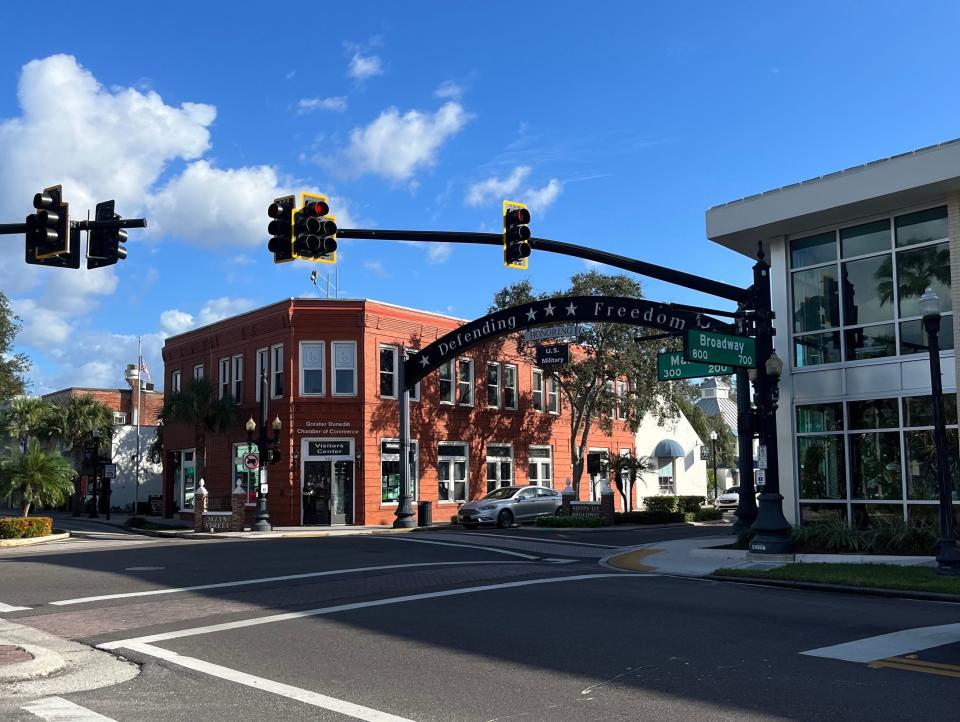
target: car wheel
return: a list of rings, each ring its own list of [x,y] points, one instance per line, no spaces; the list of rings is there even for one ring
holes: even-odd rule
[[[511,511],[505,509],[500,512],[497,518],[497,526],[500,528],[508,528],[512,526],[514,522],[514,517]]]
[[[463,526],[467,529],[471,530],[476,529],[478,528],[478,524],[474,523],[464,523]]]

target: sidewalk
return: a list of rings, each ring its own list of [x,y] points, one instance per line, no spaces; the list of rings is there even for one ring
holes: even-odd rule
[[[705,537],[651,543],[626,552],[620,552],[603,560],[605,564],[621,570],[651,572],[701,577],[713,574],[717,569],[728,568],[765,570],[791,563],[820,563],[824,562],[856,564],[869,563],[911,566],[928,565],[935,561],[933,557],[917,556],[894,556],[847,554],[810,554],[780,555],[770,558],[743,550],[711,548],[730,544],[733,539],[729,536]]]

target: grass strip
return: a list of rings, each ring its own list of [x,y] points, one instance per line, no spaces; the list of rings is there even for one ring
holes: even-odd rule
[[[848,586],[954,594],[960,595],[960,578],[939,576],[932,567],[910,567],[883,564],[795,563],[767,570],[723,568],[713,572],[718,576],[843,585]]]

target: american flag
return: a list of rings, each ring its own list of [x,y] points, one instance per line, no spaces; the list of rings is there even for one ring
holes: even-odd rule
[[[145,361],[141,355],[139,363],[139,369],[142,375],[141,378],[145,378],[147,382],[152,383],[152,378],[148,367]]]

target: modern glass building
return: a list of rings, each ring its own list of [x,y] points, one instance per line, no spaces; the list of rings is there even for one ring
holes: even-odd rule
[[[778,422],[781,481],[786,516],[793,522],[829,519],[938,519],[927,340],[921,321],[919,298],[929,286],[939,295],[942,315],[940,342],[950,464],[956,487],[960,482],[957,416],[954,295],[960,288],[960,146],[960,139],[860,166],[711,208],[706,215],[708,238],[754,259],[760,240],[768,255],[776,320],[775,348],[784,362]]]

